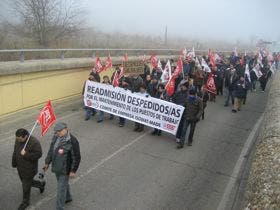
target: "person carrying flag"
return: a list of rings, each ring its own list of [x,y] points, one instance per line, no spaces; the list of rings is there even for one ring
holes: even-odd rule
[[[16,138],[12,158],[12,167],[17,169],[19,177],[22,183],[23,197],[22,202],[18,208],[20,210],[24,210],[29,206],[30,202],[31,186],[39,189],[42,194],[45,188],[45,182],[42,182],[34,180],[34,176],[38,173],[38,161],[42,155],[42,151],[40,143],[33,135],[29,137],[29,133],[26,129],[20,128],[15,133]],[[27,140],[28,140],[28,144],[24,147]]]

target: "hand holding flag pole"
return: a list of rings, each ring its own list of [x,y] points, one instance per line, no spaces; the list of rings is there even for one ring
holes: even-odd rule
[[[29,134],[24,146],[21,152],[22,156],[23,154],[24,156],[23,151],[25,151],[28,141],[29,143],[30,138],[38,123],[38,120],[36,120]]]

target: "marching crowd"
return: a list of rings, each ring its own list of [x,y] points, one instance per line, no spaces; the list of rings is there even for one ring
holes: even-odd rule
[[[256,86],[257,80],[260,84],[261,90],[265,91],[267,82],[274,70],[278,68],[278,63],[280,59],[279,54],[273,54],[272,59],[269,53],[260,51],[257,55],[249,55],[237,56],[234,52],[228,57],[222,57],[217,54],[209,53],[208,51],[208,56],[202,56],[200,59],[193,54],[182,59],[182,72],[175,77],[174,91],[170,94],[166,89],[167,83],[163,78],[164,71],[161,66],[167,66],[170,61],[171,75],[176,71],[176,64],[172,58],[168,61],[161,61],[159,65],[152,65],[152,70],[145,59],[143,62],[143,70],[142,74],[135,74],[125,75],[120,72],[124,70],[117,66],[110,80],[108,76],[104,76],[101,81],[97,68],[93,68],[89,76],[88,80],[107,84],[111,84],[115,83],[115,75],[123,75],[118,78],[117,83],[119,87],[130,90],[131,92],[157,98],[171,102],[186,107],[179,125],[176,136],[177,148],[183,148],[185,144],[185,137],[188,127],[190,127],[188,139],[188,146],[192,145],[195,128],[198,121],[205,118],[205,110],[208,101],[216,102],[216,95],[224,95],[225,99],[224,106],[232,105],[232,112],[236,113],[241,110],[241,106],[245,104],[248,91],[256,91]],[[100,123],[104,121],[104,113],[89,107],[85,107],[85,121],[89,120],[93,115],[97,114],[98,118],[97,122]],[[134,132],[142,132],[144,129],[144,125],[135,122]],[[124,127],[126,119],[119,116],[119,126]],[[160,136],[162,131],[155,128],[151,134]],[[209,87],[209,81],[212,77],[214,87]],[[114,119],[114,115],[110,114],[110,120]]]
[[[125,76],[122,68],[116,67],[112,77],[103,76],[102,81],[96,68],[93,69],[89,76],[88,80],[115,86],[116,85],[122,88],[127,89],[134,93],[148,97],[153,97],[171,102],[185,107],[184,112],[181,118],[176,135],[177,149],[184,148],[186,132],[189,126],[190,128],[187,145],[191,146],[193,142],[193,138],[197,122],[205,119],[205,111],[208,101],[216,102],[216,95],[225,95],[225,101],[224,106],[232,105],[232,112],[236,113],[241,110],[241,106],[246,103],[247,91],[256,91],[256,83],[259,82],[261,90],[265,91],[266,85],[273,72],[278,68],[279,54],[267,55],[261,55],[260,51],[257,56],[250,56],[246,55],[239,57],[233,53],[230,57],[222,58],[218,55],[209,53],[208,57],[204,56],[199,59],[193,54],[179,59],[177,67],[173,60],[152,65],[152,70],[146,61],[144,61],[144,71],[139,75],[133,74]],[[42,194],[45,189],[44,173],[50,166],[57,179],[57,187],[56,210],[63,210],[66,203],[72,202],[69,184],[69,178],[74,178],[79,167],[81,157],[79,143],[75,136],[70,133],[66,124],[62,122],[58,122],[54,127],[54,134],[45,162],[41,175],[42,181],[33,180],[38,171],[38,161],[42,155],[41,143],[25,129],[18,129],[15,134],[16,138],[12,160],[12,166],[17,169],[22,184],[23,196],[23,200],[18,209],[23,210],[29,206],[30,200],[31,187],[37,187]],[[85,107],[85,121],[89,120],[93,115],[98,114],[98,123],[103,122],[105,113],[89,107]],[[134,132],[142,132],[144,129],[144,125],[136,122]],[[125,126],[126,119],[119,116],[119,127]],[[158,129],[154,129],[150,135],[159,136],[163,133]],[[167,68],[171,69],[167,82],[165,77]],[[110,114],[109,120],[114,120],[114,115]],[[170,85],[171,78],[175,83]],[[164,70],[160,66],[167,66]]]

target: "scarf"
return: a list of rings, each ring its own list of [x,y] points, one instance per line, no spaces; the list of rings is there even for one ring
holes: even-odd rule
[[[196,96],[188,96],[188,101],[192,103],[196,101]]]
[[[71,137],[70,138],[70,134],[68,131],[67,134],[61,137],[57,137],[56,140],[55,144],[54,145],[54,150],[55,152],[56,148],[65,142],[69,141]]]

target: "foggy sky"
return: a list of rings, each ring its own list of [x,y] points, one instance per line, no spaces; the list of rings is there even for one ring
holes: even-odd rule
[[[269,41],[280,41],[280,0],[169,0],[93,0],[78,0],[76,1],[85,13],[85,18],[87,25],[92,26],[100,30],[107,32],[119,31],[125,33],[136,34],[159,35],[163,37],[166,24],[168,28],[168,35],[193,38],[202,38],[230,40],[234,41],[238,39],[249,41],[252,36],[265,39]],[[13,18],[7,4],[12,2],[9,0],[0,0],[0,15]]]
[[[93,0],[81,0],[81,5],[87,12],[89,23],[104,31],[120,31],[133,34],[138,33],[142,34],[163,35],[165,26],[168,25],[168,34],[182,37],[186,36],[202,38],[224,39],[228,40],[245,39],[248,41],[251,36],[267,39],[271,41],[280,40],[280,29],[279,25],[280,17],[280,0],[169,0],[103,0],[99,1]]]

